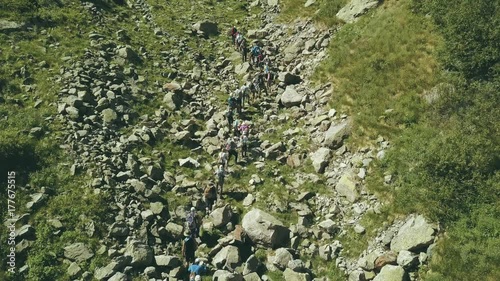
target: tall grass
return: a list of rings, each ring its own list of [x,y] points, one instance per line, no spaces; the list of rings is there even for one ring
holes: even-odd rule
[[[411,13],[405,1],[386,4],[362,18],[355,24],[346,25],[332,38],[328,52],[329,56],[316,71],[316,77],[321,81],[335,81],[335,90],[329,106],[348,112],[354,116],[356,128],[352,139],[362,143],[379,135],[388,136],[396,135],[400,130],[418,122],[424,109],[420,96],[424,90],[434,85],[439,77],[439,66],[434,57],[436,46],[440,44],[440,38],[432,33],[433,28],[429,21]]]

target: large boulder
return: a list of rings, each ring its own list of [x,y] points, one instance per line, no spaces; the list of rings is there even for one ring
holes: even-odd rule
[[[347,5],[340,9],[336,15],[340,19],[348,23],[357,21],[360,16],[364,14],[369,10],[375,7],[379,4],[379,0],[351,0]]]
[[[82,262],[91,258],[95,255],[94,254],[85,244],[81,243],[74,243],[64,248],[64,257],[65,257],[73,261],[80,262]]]
[[[289,72],[280,72],[278,75],[278,80],[285,83],[285,85],[299,84],[302,80],[300,76],[298,75],[293,74]]]
[[[247,62],[243,62],[245,63],[240,64],[235,67],[235,73],[239,75],[243,75],[247,73],[248,72],[250,68],[250,64]]]
[[[335,188],[339,195],[346,198],[349,202],[353,203],[360,197],[359,193],[357,189],[357,182],[356,182],[354,173],[351,171],[347,171],[342,175]]]
[[[154,255],[153,251],[151,247],[138,241],[132,241],[127,245],[125,255],[132,257],[131,265],[134,267],[144,267],[152,265],[154,259]]]
[[[382,269],[378,275],[372,280],[375,281],[402,281],[406,280],[405,276],[406,274],[403,268],[399,266],[389,265],[385,265]]]
[[[273,256],[272,261],[273,265],[274,265],[281,270],[284,270],[287,266],[290,261],[293,260],[293,256],[292,255],[287,249],[283,248],[280,248],[275,251],[275,255]]]
[[[200,21],[196,23],[191,27],[196,31],[196,32],[201,33],[207,36],[212,35],[217,35],[218,33],[218,27],[216,23],[208,21]]]
[[[268,5],[271,6],[277,6],[279,4],[279,0],[267,0]]]
[[[286,268],[284,272],[283,271],[284,280],[289,281],[310,281],[311,279],[311,277],[309,273],[304,273],[296,272],[290,269],[291,268]]]
[[[134,62],[140,61],[140,59],[137,53],[129,46],[125,46],[125,47],[118,48],[116,51],[117,56],[118,56],[129,61]]]
[[[237,247],[233,246],[226,246],[216,254],[212,260],[212,265],[215,267],[220,269],[225,268],[225,266],[229,267],[229,268],[233,269],[240,263],[240,259],[239,250]]]
[[[424,217],[420,215],[416,216],[411,216],[399,230],[395,237],[391,240],[391,250],[397,252],[404,250],[414,251],[419,250],[429,245],[434,241],[435,227],[428,223]]]
[[[330,159],[331,154],[331,150],[330,149],[325,147],[320,147],[316,152],[312,153],[311,157],[313,167],[317,173],[323,173]]]
[[[290,107],[300,105],[302,100],[304,96],[303,95],[298,93],[293,86],[287,86],[280,99],[282,104],[286,107]]]
[[[182,263],[182,261],[176,256],[160,255],[158,255],[154,257],[156,264],[156,265],[161,266],[172,268],[174,268],[181,265]]]
[[[329,128],[324,134],[324,138],[323,145],[330,148],[335,149],[341,146],[343,142],[343,140],[349,136],[351,129],[351,123],[350,119],[347,119],[337,124],[331,124]]]
[[[23,29],[26,27],[26,23],[22,22],[17,22],[9,21],[2,19],[0,19],[0,32],[4,32],[6,33],[12,31],[18,31]]]
[[[244,280],[242,275],[238,273],[234,273],[224,270],[217,270],[213,275],[213,281],[242,281]]]
[[[180,91],[177,91],[173,92],[169,92],[164,96],[163,101],[168,108],[172,110],[176,110],[177,109],[181,106],[184,99],[184,94]]]
[[[290,240],[289,236],[290,230],[286,227],[277,219],[271,215],[259,209],[253,209],[243,217],[242,224],[243,228],[250,239],[253,243],[263,245],[263,246],[275,248],[281,246],[286,246]]]
[[[214,210],[214,211],[210,213],[210,217],[213,223],[216,228],[223,226],[230,222],[233,213],[231,207],[228,205],[223,206],[225,207],[218,208]]]

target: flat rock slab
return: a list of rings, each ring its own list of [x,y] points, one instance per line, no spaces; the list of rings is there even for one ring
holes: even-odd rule
[[[429,245],[434,241],[435,227],[428,223],[424,217],[420,215],[416,216],[411,216],[399,230],[395,237],[391,240],[391,250],[397,252],[404,250],[412,251],[421,249]]]

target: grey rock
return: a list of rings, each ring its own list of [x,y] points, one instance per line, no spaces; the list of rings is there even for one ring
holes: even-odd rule
[[[398,253],[397,261],[398,265],[399,265],[405,269],[409,269],[417,265],[418,263],[418,256],[410,251],[403,250]]]
[[[403,268],[399,266],[389,265],[387,265],[382,268],[380,272],[373,280],[374,281],[404,281],[405,279],[405,272]]]
[[[274,265],[281,270],[284,270],[287,266],[290,261],[293,260],[293,256],[292,255],[287,249],[283,248],[276,249],[274,257],[271,259],[273,264]]]
[[[262,280],[259,275],[255,272],[253,272],[243,276],[244,281],[260,281]]]
[[[330,234],[334,234],[338,231],[339,227],[333,220],[329,219],[328,219],[319,223],[318,226],[325,231]]]
[[[196,23],[191,27],[195,30],[199,32],[201,32],[205,35],[209,36],[210,35],[214,35],[218,34],[218,27],[216,23],[208,21],[201,21]]]
[[[348,201],[352,203],[358,200],[359,196],[359,193],[357,189],[357,183],[354,176],[352,172],[348,171],[343,174],[338,182],[335,187],[336,190],[340,196],[345,197]]]
[[[217,281],[242,281],[244,280],[242,275],[238,273],[234,272],[235,273],[224,270],[216,270],[213,275],[212,280]]]
[[[139,56],[137,54],[130,46],[125,46],[127,47],[124,47],[117,49],[116,54],[120,57],[124,59],[126,59],[133,62],[139,60]]]
[[[351,272],[348,277],[348,281],[364,281],[366,280],[365,275],[365,273],[361,270],[355,270]]]
[[[104,280],[109,278],[115,274],[118,269],[119,265],[117,262],[113,261],[104,267],[98,268],[95,270],[94,277],[98,280]]]
[[[289,72],[280,72],[278,75],[278,80],[285,83],[285,85],[289,85],[298,84],[302,81],[301,77],[298,75],[293,74]]]
[[[73,261],[80,262],[82,262],[91,258],[95,255],[94,254],[84,243],[74,243],[64,248],[64,257],[65,257]]]
[[[200,165],[200,163],[194,159],[190,157],[181,159],[178,160],[179,166],[189,168],[198,168]]]
[[[182,263],[182,261],[176,256],[160,255],[158,255],[154,257],[156,264],[156,265],[161,266],[172,268],[174,268],[180,266]]]
[[[26,23],[22,22],[18,22],[10,21],[4,19],[0,19],[0,32],[4,32],[5,33],[13,31],[18,31],[23,29],[26,27]]]
[[[289,236],[290,230],[286,227],[277,219],[271,215],[259,209],[253,209],[243,216],[242,226],[248,236],[253,243],[274,248],[287,245],[289,241]]]
[[[129,229],[125,222],[116,222],[111,225],[109,233],[109,236],[114,237],[124,237],[128,236],[129,233]]]
[[[149,246],[138,241],[130,241],[126,248],[125,255],[132,257],[131,265],[134,267],[144,267],[152,265],[154,257],[152,249]]]
[[[244,199],[242,203],[243,205],[243,206],[247,207],[252,205],[255,201],[255,198],[250,192]]]
[[[128,277],[124,273],[118,272],[116,273],[109,279],[106,281],[128,281]]]
[[[277,6],[279,4],[279,0],[267,0],[267,4],[270,6]]]
[[[306,7],[306,8],[311,6],[312,5],[316,3],[316,0],[307,0],[305,4],[304,3],[304,7]]]
[[[15,231],[16,235],[16,239],[22,239],[31,240],[35,240],[35,229],[31,226],[32,225],[26,224],[22,226]]]
[[[75,277],[81,274],[82,270],[80,266],[75,262],[72,262],[69,266],[67,270],[67,272],[68,276],[73,277]]]
[[[70,106],[65,108],[65,112],[67,113],[69,118],[75,120],[79,118],[80,117],[80,113],[78,109],[72,106]]]
[[[321,147],[315,152],[311,155],[312,164],[314,168],[314,170],[318,173],[323,173],[325,169],[326,165],[327,166],[331,156],[331,151],[330,149],[325,147]]]
[[[151,203],[150,204],[150,210],[151,210],[153,214],[157,215],[161,215],[168,211],[164,205],[163,203],[159,202],[153,202]]]
[[[260,261],[259,260],[255,255],[251,255],[247,260],[244,265],[243,272],[244,275],[246,275],[252,272],[256,272],[258,269],[260,265]]]
[[[163,99],[163,103],[170,109],[172,110],[176,110],[180,108],[182,104],[185,97],[183,93],[179,91],[175,91],[177,92],[170,92],[166,93]]]
[[[347,5],[340,9],[336,16],[340,19],[348,23],[357,21],[360,16],[364,14],[369,10],[376,7],[380,2],[377,0],[351,0]]]
[[[302,100],[304,97],[303,95],[298,93],[293,86],[287,86],[280,99],[281,103],[286,107],[290,107],[300,105]]]
[[[102,114],[102,118],[105,123],[111,123],[117,120],[117,114],[113,109],[107,108],[108,109],[104,109],[101,114]]]
[[[183,226],[178,224],[172,223],[174,222],[170,222],[165,226],[167,238],[168,237],[174,240],[177,240],[181,238],[183,234]]]
[[[243,75],[247,73],[248,72],[250,68],[250,64],[247,62],[243,62],[245,63],[240,64],[235,67],[235,73],[239,75]]]
[[[295,259],[290,261],[289,260],[287,267],[296,272],[306,272],[307,270],[305,263],[301,260],[299,259]]]
[[[326,261],[330,261],[332,257],[332,250],[330,245],[323,245],[318,248],[318,253],[320,258]]]
[[[217,268],[221,269],[227,266],[232,269],[236,268],[236,266],[240,263],[240,259],[239,250],[237,247],[233,246],[227,246],[223,248],[213,257],[212,261],[212,265]]]
[[[402,250],[407,250],[411,251],[415,250],[419,250],[426,246],[430,245],[434,241],[435,231],[435,227],[428,223],[424,217],[420,215],[416,216],[411,216],[399,230],[395,237],[392,239],[390,247],[392,251],[398,252]]]

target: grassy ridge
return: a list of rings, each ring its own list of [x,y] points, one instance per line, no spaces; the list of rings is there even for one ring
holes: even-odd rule
[[[356,23],[343,26],[330,43],[329,56],[315,74],[320,81],[332,81],[336,87],[330,106],[350,112],[354,116],[355,128],[351,143],[360,146],[381,135],[391,139],[393,148],[382,161],[375,161],[367,181],[370,189],[379,193],[389,204],[388,216],[418,212],[438,221],[444,226],[445,232],[436,249],[428,268],[422,270],[420,276],[425,280],[500,280],[500,219],[500,183],[500,124],[499,68],[500,63],[498,26],[500,18],[500,1],[458,1],[452,5],[447,1],[437,0],[409,1],[386,1],[377,9],[364,16]],[[312,15],[306,11],[291,8],[283,12],[291,19],[295,15]],[[356,252],[363,246],[354,238],[343,243]],[[393,183],[389,186],[382,184],[386,174],[393,174]],[[365,220],[365,224],[376,223],[382,217],[376,216]],[[432,102],[425,102],[431,93],[437,94]]]

